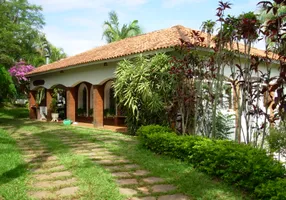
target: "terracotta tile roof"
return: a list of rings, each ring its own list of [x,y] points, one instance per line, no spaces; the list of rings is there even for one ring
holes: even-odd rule
[[[115,42],[99,47],[90,50],[77,55],[66,58],[50,64],[39,67],[27,74],[30,75],[35,75],[39,73],[47,72],[67,68],[78,65],[98,61],[102,61],[126,56],[139,53],[168,48],[177,46],[181,44],[180,38],[186,41],[193,43],[195,41],[193,32],[195,30],[178,25],[173,27],[166,29],[156,31],[141,35],[128,38]],[[265,56],[265,52],[256,48],[252,48],[251,53],[253,55],[263,57]],[[207,46],[207,39],[202,43],[196,44],[203,47]],[[200,36],[207,38],[206,33],[200,33]],[[214,44],[212,42],[211,46],[212,48]],[[239,48],[242,50],[243,45]]]

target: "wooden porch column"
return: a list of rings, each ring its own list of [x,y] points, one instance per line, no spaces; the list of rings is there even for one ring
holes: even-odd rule
[[[36,104],[36,95],[37,91],[34,91],[30,90],[29,93],[29,118],[32,119],[37,119],[37,117],[36,108],[34,107]]]
[[[47,89],[46,92],[46,99],[47,113],[47,119],[49,122],[52,118],[51,117],[51,111],[50,107],[52,100],[52,96],[53,90],[51,89]]]
[[[67,108],[67,119],[69,119],[74,122],[76,119],[76,101],[75,88],[73,87],[68,87],[66,91],[67,92],[66,96],[67,100],[66,104]]]
[[[95,127],[103,127],[103,117],[104,99],[104,87],[101,85],[94,85],[93,88],[93,92],[94,96],[93,101],[93,123]]]

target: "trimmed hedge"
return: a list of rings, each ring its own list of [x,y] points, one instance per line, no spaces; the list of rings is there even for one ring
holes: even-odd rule
[[[266,183],[259,186],[255,189],[255,195],[260,199],[280,200],[286,200],[286,179],[277,178],[277,179],[273,181],[269,181]]]
[[[180,159],[188,162],[201,171],[213,176],[219,177],[228,183],[239,187],[253,193],[256,187],[270,180],[274,180],[277,178],[284,178],[286,171],[282,164],[268,156],[264,150],[254,148],[248,145],[243,144],[239,144],[233,141],[223,140],[212,140],[208,138],[204,138],[199,136],[178,136],[168,128],[155,125],[140,127],[137,132],[137,133],[144,146],[153,151],[159,154],[165,155]]]

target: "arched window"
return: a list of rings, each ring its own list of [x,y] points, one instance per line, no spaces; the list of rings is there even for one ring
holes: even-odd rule
[[[81,112],[77,114],[84,114],[84,113],[87,114],[88,112],[88,89],[86,85],[87,84],[82,83],[79,87],[78,92],[78,112]],[[83,113],[81,113],[82,111]]]
[[[116,113],[116,102],[114,96],[114,88],[113,90],[112,85],[113,81],[109,81],[105,84],[104,93],[104,110],[108,113],[112,115],[115,115]]]
[[[90,92],[90,109],[94,108],[93,107],[94,96],[93,93],[93,87],[91,87]]]

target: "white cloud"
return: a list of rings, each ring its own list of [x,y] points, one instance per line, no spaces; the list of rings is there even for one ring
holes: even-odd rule
[[[198,3],[202,3],[206,1],[207,0],[163,0],[163,6],[166,7],[170,8],[175,7],[179,5],[185,4]]]
[[[46,34],[47,39],[53,44],[58,47],[59,47],[63,48],[66,53],[70,56],[89,50],[98,46],[101,46],[105,44],[104,40],[101,40],[101,36],[96,29],[97,28],[93,28],[82,30],[73,31],[71,32],[61,28],[54,26],[47,26],[43,29]]]
[[[98,23],[94,20],[88,18],[73,16],[75,17],[71,17],[65,18],[62,20],[64,21],[66,25],[73,25],[79,27],[92,27],[98,25]]]

